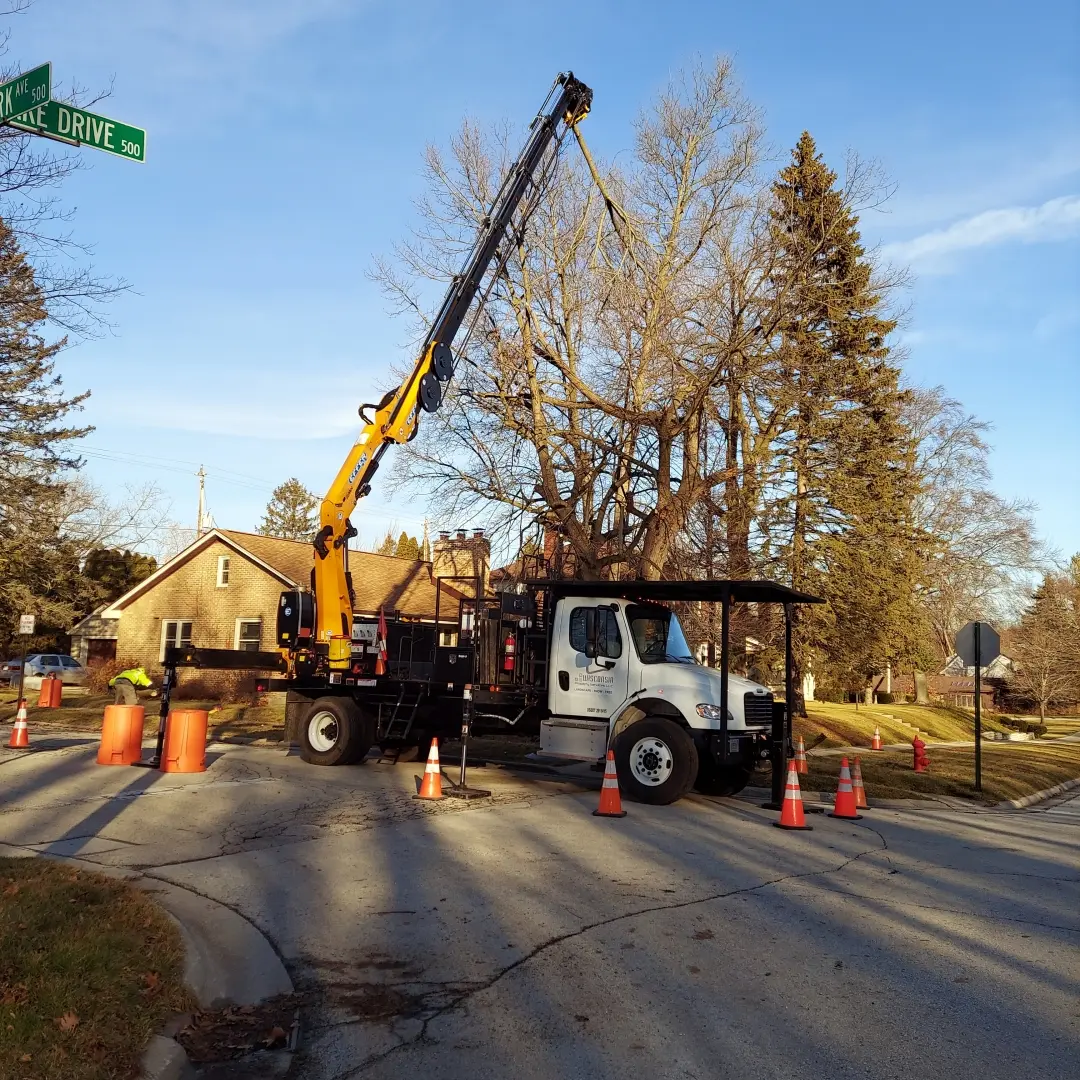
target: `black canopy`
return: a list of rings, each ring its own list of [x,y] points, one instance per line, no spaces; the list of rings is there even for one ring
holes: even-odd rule
[[[532,580],[527,583],[531,586],[546,588],[557,594],[591,597],[627,598],[665,602],[688,601],[713,602],[733,602],[809,604],[823,603],[824,599],[797,591],[777,583],[765,580],[657,580],[590,581],[550,580]]]

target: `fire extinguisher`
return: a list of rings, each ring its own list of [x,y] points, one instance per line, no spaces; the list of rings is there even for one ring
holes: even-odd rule
[[[504,644],[504,658],[503,669],[507,672],[513,672],[515,665],[516,642],[513,631],[508,631]]]

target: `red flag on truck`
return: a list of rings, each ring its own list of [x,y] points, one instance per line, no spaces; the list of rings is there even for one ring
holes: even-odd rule
[[[377,654],[375,669],[375,675],[385,675],[387,671],[387,628],[384,611],[380,607],[378,627]]]

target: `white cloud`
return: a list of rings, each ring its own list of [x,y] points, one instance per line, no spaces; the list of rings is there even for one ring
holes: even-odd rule
[[[890,262],[919,264],[925,269],[942,268],[941,264],[947,257],[965,251],[1013,242],[1026,243],[1050,242],[1068,239],[1080,232],[1080,195],[1068,195],[1053,199],[1034,207],[1011,207],[986,211],[956,222],[945,228],[925,233],[910,240],[886,244],[880,250],[881,257]]]

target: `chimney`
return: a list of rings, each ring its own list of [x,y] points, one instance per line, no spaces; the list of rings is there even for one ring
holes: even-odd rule
[[[465,530],[461,529],[452,538],[449,531],[440,531],[438,540],[433,544],[432,559],[433,576],[438,577],[480,577],[481,589],[486,592],[488,585],[488,576],[490,560],[490,543],[482,530],[475,530],[470,538]],[[474,590],[467,581],[454,582],[454,588],[466,595],[473,595]]]

